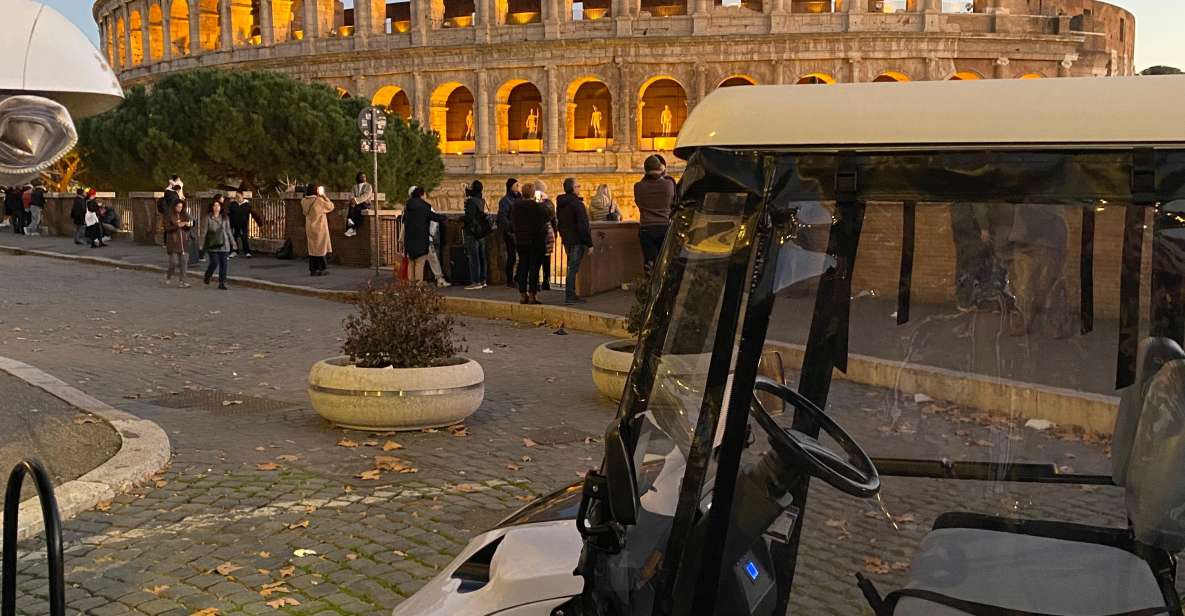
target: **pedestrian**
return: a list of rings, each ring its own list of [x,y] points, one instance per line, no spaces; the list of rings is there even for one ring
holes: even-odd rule
[[[324,186],[311,184],[306,189],[306,195],[301,202],[302,210],[305,217],[310,276],[323,276],[327,274],[327,256],[332,250],[327,217],[334,209],[334,204],[325,195]]]
[[[85,219],[88,197],[93,196],[93,189],[89,192],[80,187],[76,191],[76,195],[73,202],[71,212],[71,219],[74,226],[74,243],[77,245],[83,245],[85,236]]]
[[[14,186],[10,186],[5,189],[4,209],[5,213],[9,218],[11,226],[15,234],[24,234],[23,215],[24,217],[21,195],[21,189]]]
[[[405,206],[403,218],[405,253],[409,261],[409,281],[419,284],[424,282],[424,269],[429,259],[431,222],[444,223],[448,220],[444,215],[433,211],[430,204],[424,199],[425,192],[421,187],[413,186],[409,191],[409,199]]]
[[[569,177],[564,180],[563,186],[564,192],[556,201],[557,222],[567,257],[565,288],[565,304],[586,303],[576,293],[576,277],[584,257],[593,252],[593,245],[589,217],[580,190],[580,185],[575,178]]]
[[[242,190],[236,192],[228,207],[228,212],[232,235],[237,244],[236,249],[238,255],[247,258],[252,257],[249,237],[250,233],[249,226],[253,218],[257,224],[262,226],[262,221],[254,210],[250,201],[244,197]]]
[[[547,227],[547,238],[544,256],[539,265],[541,270],[540,291],[551,291],[551,263],[554,253],[557,228],[555,204],[547,194],[547,187],[544,181],[537,178],[533,183],[535,200],[543,205],[549,216],[549,223]]]
[[[231,224],[228,213],[223,208],[222,200],[218,197],[211,205],[207,215],[203,243],[203,248],[209,257],[209,261],[204,277],[204,283],[208,286],[216,268],[218,272],[219,289],[228,290],[225,284],[227,275],[229,255],[234,245],[234,237],[231,230]]]
[[[185,201],[178,200],[173,203],[172,208],[163,219],[164,235],[164,241],[168,258],[168,267],[165,284],[170,285],[174,272],[178,275],[179,288],[186,288],[190,286],[185,280],[188,267],[188,258],[186,252],[188,231],[193,227],[193,223],[186,210]]]
[[[441,236],[441,226],[437,221],[431,220],[429,226],[429,248],[427,256],[429,266],[433,274],[437,287],[442,288],[452,286],[445,277],[443,271],[439,258],[440,245],[442,245]]]
[[[169,179],[162,197],[157,200],[157,211],[161,221],[161,229],[163,234],[164,222],[172,213],[177,202],[185,202],[185,197],[183,191],[183,184],[179,176],[173,175]]]
[[[37,183],[27,187],[29,196],[29,207],[28,226],[26,229],[26,234],[32,236],[39,236],[41,223],[44,209],[46,205],[45,196],[46,189],[38,180]]]
[[[372,185],[368,183],[365,173],[359,172],[356,176],[356,182],[353,188],[349,209],[347,211],[347,218],[345,236],[352,237],[356,235],[364,219],[362,212],[375,206],[376,195]]]
[[[11,225],[10,219],[12,214],[8,210],[8,195],[9,187],[4,186],[0,186],[0,194],[3,198],[3,203],[4,207],[2,211],[0,211],[0,228],[5,227],[10,227]]]
[[[600,184],[597,188],[594,196],[589,204],[589,217],[590,221],[621,221],[621,216],[620,209],[612,197],[608,184]]]
[[[515,238],[511,216],[513,204],[521,198],[520,185],[517,179],[510,178],[506,180],[506,192],[499,202],[496,219],[496,226],[502,230],[503,250],[505,255],[504,262],[505,286],[512,288],[516,287],[515,276],[516,251]]]
[[[486,238],[492,230],[483,195],[483,184],[478,180],[474,180],[466,189],[466,198],[464,204],[463,230],[471,283],[466,289],[473,290],[485,288],[487,280],[487,269]]]
[[[99,215],[102,206],[96,201],[91,201],[87,206],[86,212],[84,216],[84,222],[86,226],[86,235],[88,242],[92,248],[105,247],[102,225]]]
[[[21,200],[22,208],[21,212],[22,218],[22,233],[27,236],[32,235],[31,230],[31,214],[33,193],[31,184],[26,184],[21,190]]]
[[[1063,214],[1063,207],[1056,205],[1015,206],[1014,221],[1010,231],[1012,276],[1016,295],[1016,310],[1008,319],[1008,335],[1023,336],[1036,332],[1039,325],[1043,334],[1059,339],[1069,338],[1073,333],[1073,319],[1070,313],[1064,268],[1067,252],[1068,227]]]
[[[121,219],[116,208],[108,204],[102,204],[99,209],[99,214],[100,224],[102,228],[104,242],[109,242],[121,228]]]
[[[520,304],[539,304],[537,297],[540,287],[539,276],[542,262],[546,256],[546,246],[551,223],[551,215],[541,199],[537,199],[533,196],[539,194],[532,183],[522,185],[522,197],[512,205],[511,215],[515,238],[517,255],[517,282],[521,297]]]
[[[645,173],[642,179],[634,184],[634,198],[640,214],[639,229],[639,239],[643,256],[644,271],[650,271],[658,257],[669,226],[672,205],[675,195],[675,185],[665,174],[664,166],[658,156],[652,155],[645,159],[644,164]]]

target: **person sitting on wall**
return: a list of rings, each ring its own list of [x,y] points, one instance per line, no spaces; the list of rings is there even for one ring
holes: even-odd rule
[[[374,188],[368,183],[365,173],[359,172],[356,176],[356,182],[352,190],[352,195],[349,208],[347,212],[347,219],[345,236],[350,237],[355,236],[363,221],[363,212],[375,206],[376,196]]]

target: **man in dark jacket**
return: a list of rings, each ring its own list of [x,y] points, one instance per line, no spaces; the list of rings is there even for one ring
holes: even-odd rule
[[[6,214],[10,216],[11,223],[14,233],[19,234],[24,234],[25,220],[25,215],[22,200],[22,189],[15,186],[10,186],[5,189],[4,209]]]
[[[424,279],[424,268],[428,261],[430,222],[434,221],[443,225],[448,219],[442,214],[432,211],[430,204],[424,200],[424,189],[414,185],[409,192],[410,197],[404,208],[403,219],[405,254],[409,261],[409,280],[414,283],[422,283]]]
[[[576,276],[579,271],[581,263],[586,254],[592,254],[593,246],[589,217],[580,190],[580,186],[575,178],[569,177],[563,181],[564,194],[558,197],[556,202],[558,227],[567,254],[567,266],[565,288],[565,304],[585,303],[576,293]]]
[[[74,243],[80,245],[84,244],[85,230],[85,219],[87,200],[87,192],[82,188],[78,188],[72,205],[71,214],[71,220],[75,227],[74,236]]]
[[[645,176],[634,185],[634,198],[640,214],[639,235],[644,261],[644,268],[648,271],[652,268],[659,255],[668,228],[671,215],[671,209],[675,196],[675,183],[665,175],[665,167],[657,156],[651,155],[644,162]]]
[[[496,224],[502,231],[505,256],[504,272],[506,279],[506,286],[512,288],[516,286],[515,279],[516,247],[511,215],[514,202],[521,198],[519,182],[514,178],[509,178],[506,182],[506,192],[499,202],[496,218]]]
[[[514,202],[511,209],[511,220],[514,233],[518,261],[517,268],[517,277],[518,287],[522,296],[520,304],[538,304],[537,296],[540,286],[540,273],[541,265],[545,259],[551,224],[551,212],[545,203],[526,196],[535,194],[534,184],[528,183],[523,186],[523,197]]]
[[[249,240],[249,225],[251,219],[255,219],[256,223],[262,225],[260,218],[253,210],[251,203],[243,195],[242,191],[236,191],[228,207],[229,220],[231,225],[232,236],[238,244],[238,254],[249,259],[252,255]]]

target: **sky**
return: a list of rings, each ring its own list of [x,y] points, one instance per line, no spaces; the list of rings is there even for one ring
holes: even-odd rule
[[[1115,4],[1122,6],[1136,15],[1136,69],[1140,70],[1155,65],[1167,65],[1185,69],[1185,13],[1185,3],[1180,0],[1110,0]],[[60,11],[77,24],[97,43],[98,37],[97,29],[91,14],[92,0],[42,0]]]

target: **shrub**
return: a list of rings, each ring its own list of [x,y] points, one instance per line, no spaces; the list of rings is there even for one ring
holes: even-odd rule
[[[367,368],[420,368],[442,365],[462,351],[462,347],[454,336],[454,319],[443,310],[443,300],[432,288],[400,281],[383,288],[366,287],[359,295],[356,314],[348,315],[344,322],[345,338],[342,350],[356,366]]]

